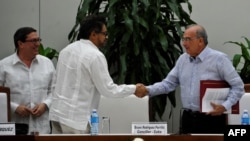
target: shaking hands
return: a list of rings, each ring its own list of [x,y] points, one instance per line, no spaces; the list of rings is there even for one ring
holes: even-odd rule
[[[136,84],[136,88],[135,95],[140,98],[141,98],[147,95],[148,93],[148,91],[144,85],[145,84],[139,83]]]

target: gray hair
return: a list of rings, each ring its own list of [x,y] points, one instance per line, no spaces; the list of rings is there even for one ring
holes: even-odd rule
[[[196,26],[199,27],[196,32],[196,37],[199,38],[203,38],[204,40],[204,44],[207,45],[208,43],[208,38],[207,33],[204,27],[200,25],[195,24],[189,25],[185,28],[188,29],[191,27],[192,27]]]

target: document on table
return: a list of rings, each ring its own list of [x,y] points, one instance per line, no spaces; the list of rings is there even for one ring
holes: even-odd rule
[[[226,100],[229,93],[229,88],[207,88],[205,92],[205,94],[202,99],[202,112],[208,112],[213,110],[213,106],[212,108],[211,103],[212,102],[216,104],[221,104]],[[231,108],[230,110],[228,110],[224,113],[231,113]]]

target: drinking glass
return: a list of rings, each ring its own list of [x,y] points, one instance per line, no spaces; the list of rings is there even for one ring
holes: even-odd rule
[[[102,134],[110,134],[110,118],[108,117],[102,117],[101,131]]]

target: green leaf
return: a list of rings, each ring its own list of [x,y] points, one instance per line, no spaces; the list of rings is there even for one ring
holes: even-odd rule
[[[243,36],[242,38],[245,40],[246,44],[245,46],[245,44],[241,42],[229,41],[228,41],[223,44],[228,43],[235,44],[236,46],[241,48],[241,54],[235,54],[232,61],[233,63],[233,65],[239,74],[244,83],[250,83],[250,53],[249,54],[250,47],[250,43],[249,39]]]
[[[235,54],[233,58],[233,65],[236,69],[237,68],[240,62],[242,55],[238,54]]]
[[[52,60],[54,58],[58,59],[59,53],[58,51],[52,48],[48,47],[44,48],[43,44],[40,44],[39,49],[39,54],[44,56],[47,57]]]

